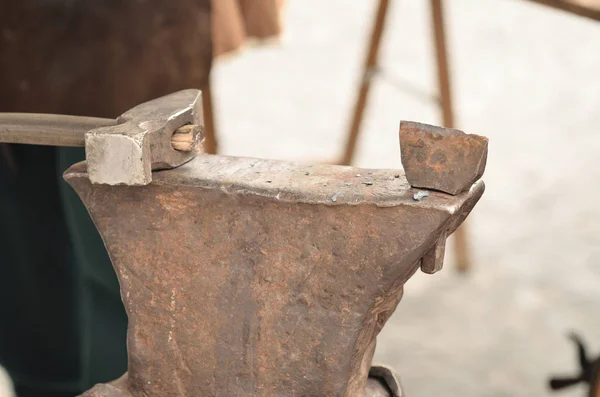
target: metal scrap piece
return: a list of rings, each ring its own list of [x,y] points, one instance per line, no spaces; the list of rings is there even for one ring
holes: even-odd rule
[[[421,265],[421,269],[424,273],[433,274],[441,270],[443,265],[447,235],[444,232],[434,244],[432,248],[423,256]]]
[[[487,159],[488,139],[482,136],[465,133],[459,130],[434,126],[410,121],[400,121],[400,139],[401,157],[407,180],[414,187],[437,190],[455,195],[466,190],[483,175]]]
[[[423,199],[424,198],[429,196],[429,192],[421,190],[420,190],[413,195],[413,199],[416,201],[419,201]]]

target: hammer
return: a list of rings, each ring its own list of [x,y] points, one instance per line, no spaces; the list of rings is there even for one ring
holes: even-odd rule
[[[92,183],[114,185],[148,185],[152,180],[152,171],[177,167],[191,160],[200,148],[204,133],[200,90],[188,89],[164,96],[136,106],[115,119],[60,115],[16,113],[0,113],[0,143],[14,143],[59,146],[85,147],[89,176]]]

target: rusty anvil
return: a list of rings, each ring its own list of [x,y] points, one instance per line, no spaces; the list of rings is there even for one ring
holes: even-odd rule
[[[108,384],[100,384],[83,394],[88,397],[259,396],[404,396],[398,379],[389,368],[372,366],[376,337],[399,303],[405,283],[420,268],[430,274],[442,268],[445,240],[466,217],[485,190],[481,178],[487,155],[487,139],[458,131],[403,121],[399,132],[404,170],[371,170],[344,166],[295,164],[289,162],[201,154],[173,168],[154,172],[149,183],[137,186],[94,183],[92,161],[97,146],[87,147],[88,161],[71,166],[63,175],[85,203],[102,237],[120,281],[122,297],[129,320],[127,342],[129,363],[126,375]],[[165,125],[164,121],[177,116],[176,105],[193,114],[200,96],[197,92],[184,102],[143,114],[147,121],[134,115],[115,133],[130,136],[134,130],[139,142],[159,128],[160,142],[167,142],[180,123],[202,124],[198,117]],[[123,154],[118,142],[107,146],[99,167],[109,170],[113,151]],[[97,145],[114,138],[111,132],[98,135]]]

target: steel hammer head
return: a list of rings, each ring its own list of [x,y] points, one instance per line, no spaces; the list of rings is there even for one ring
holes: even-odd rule
[[[187,124],[193,124],[199,126],[193,143],[198,147],[203,137],[203,118],[201,102],[201,91],[191,89],[177,92],[139,105],[126,112],[119,117],[116,125],[94,129],[86,133],[85,146],[89,177],[92,183],[115,185],[148,185],[152,180],[152,171],[177,167],[192,159],[198,151],[194,150],[186,152],[174,150],[171,144],[171,137],[176,129]]]

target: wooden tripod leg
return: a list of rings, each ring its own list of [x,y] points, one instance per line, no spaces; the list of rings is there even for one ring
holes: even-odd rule
[[[454,118],[452,102],[451,86],[449,72],[446,43],[443,9],[442,4],[442,0],[431,0],[431,14],[435,45],[435,56],[437,64],[438,81],[440,97],[440,104],[442,109],[443,127],[454,128]],[[466,224],[464,224],[454,232],[454,246],[456,254],[457,268],[460,272],[466,272],[470,266],[470,257],[468,249]]]
[[[343,165],[351,165],[356,149],[357,142],[363,117],[368,95],[370,89],[371,75],[377,64],[377,58],[389,3],[389,0],[380,0],[370,41],[369,47],[363,68],[359,91],[356,99],[351,126],[349,130],[343,157],[339,163]]]
[[[212,99],[212,95],[209,82],[202,90],[202,102],[204,119],[205,127],[205,140],[204,147],[205,153],[212,154],[217,154],[217,143],[215,127],[214,120],[214,116]]]

